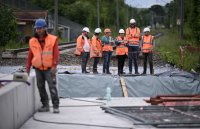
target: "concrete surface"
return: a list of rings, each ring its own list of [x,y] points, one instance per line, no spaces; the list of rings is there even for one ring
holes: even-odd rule
[[[109,114],[104,112],[100,107],[103,106],[148,106],[148,104],[142,100],[146,99],[148,98],[112,98],[111,102],[100,101],[95,98],[80,98],[80,100],[75,100],[71,99],[67,98],[69,99],[61,99],[61,101],[60,114],[53,114],[52,111],[44,113],[39,113],[37,112],[34,116],[34,120],[33,117],[28,120],[20,129],[109,129],[113,128],[118,129],[157,129],[157,128],[149,125],[136,125],[131,121],[125,118],[118,116]],[[94,101],[97,103],[91,102],[85,102],[82,100],[90,101]],[[160,129],[170,129],[168,128],[158,128]],[[179,128],[169,128],[172,129],[181,129]],[[189,128],[185,128],[183,129],[187,129]]]
[[[0,124],[0,129],[17,129],[21,127],[27,119],[29,119],[37,109],[35,108],[39,106],[39,102],[38,99],[35,99],[35,86],[34,88],[35,82],[33,78],[30,78],[29,81],[31,83],[31,87],[26,84],[22,82],[14,82],[8,83],[4,86],[0,88],[0,117],[1,115]],[[13,75],[6,75],[1,74],[0,77],[1,80],[12,80]]]
[[[124,118],[123,118],[106,113],[99,107],[102,106],[112,106],[134,106],[139,105],[143,106],[148,104],[143,101],[144,98],[112,98],[111,102],[100,101],[95,98],[81,98],[81,100],[94,101],[98,103],[90,102],[86,102],[78,100],[66,99],[61,99],[61,101],[60,114],[53,114],[51,108],[51,111],[46,113],[41,113],[37,112],[34,117],[39,120],[45,121],[48,122],[54,122],[63,123],[61,124],[54,124],[36,121],[32,118],[27,121],[20,129],[106,129],[110,127],[108,126],[114,126],[120,128],[126,127],[127,128],[132,128],[134,127],[132,122]],[[109,127],[98,127],[92,126],[78,125],[74,125],[77,124],[87,124],[92,125],[107,126]],[[102,104],[105,103],[106,105]]]

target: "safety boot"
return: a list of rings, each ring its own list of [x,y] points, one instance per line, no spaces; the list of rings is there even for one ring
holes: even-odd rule
[[[43,105],[42,107],[38,109],[38,112],[49,112],[50,110],[49,105]]]
[[[106,71],[106,74],[111,74],[111,72],[110,71]]]
[[[95,68],[95,70],[93,70],[93,74],[98,74],[98,72]]]
[[[60,111],[58,107],[54,108],[53,109],[53,113],[60,113]]]

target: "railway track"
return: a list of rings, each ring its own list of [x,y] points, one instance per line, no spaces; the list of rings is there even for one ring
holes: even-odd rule
[[[2,54],[2,58],[6,59],[5,58],[9,59],[10,57],[10,59],[13,58],[27,58],[27,56],[29,48],[27,46],[27,48],[11,49],[6,49]],[[74,41],[69,42],[59,43],[58,46],[60,53],[62,54],[70,50],[71,49],[75,48],[76,46],[76,42]]]
[[[27,56],[29,48],[27,46],[27,48],[11,49],[6,49],[2,54],[2,58],[12,59],[15,58],[27,58]],[[60,53],[61,54],[66,54],[64,53],[68,52],[76,47],[76,42],[74,41],[69,42],[59,43],[58,46]],[[161,33],[159,33],[154,36],[157,38],[158,38],[162,36],[163,34]],[[114,57],[116,56],[114,51],[113,56]],[[114,44],[114,49],[115,51],[116,47]]]

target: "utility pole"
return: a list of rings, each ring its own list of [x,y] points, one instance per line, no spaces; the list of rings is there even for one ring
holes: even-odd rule
[[[116,0],[116,20],[117,28],[117,32],[119,29],[119,2],[120,1]]]
[[[128,23],[129,19],[129,5],[125,5],[127,6],[127,26],[129,26],[129,21]]]
[[[97,27],[100,27],[100,17],[99,4],[99,0],[97,0]]]
[[[58,35],[58,0],[54,0],[54,7],[55,5],[54,10],[54,34],[57,35]]]
[[[180,0],[180,33],[179,31],[180,35],[180,39],[183,39],[183,34],[184,20],[184,1],[182,0]]]
[[[176,23],[175,18],[176,20],[175,13],[175,1],[173,1],[173,10],[172,14],[173,12],[173,17],[172,21],[173,25],[173,31],[174,33],[175,23]]]

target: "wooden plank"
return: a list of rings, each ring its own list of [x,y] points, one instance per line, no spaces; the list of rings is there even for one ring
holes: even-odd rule
[[[122,87],[123,95],[124,97],[128,97],[128,94],[125,81],[124,77],[120,77],[121,87]]]

